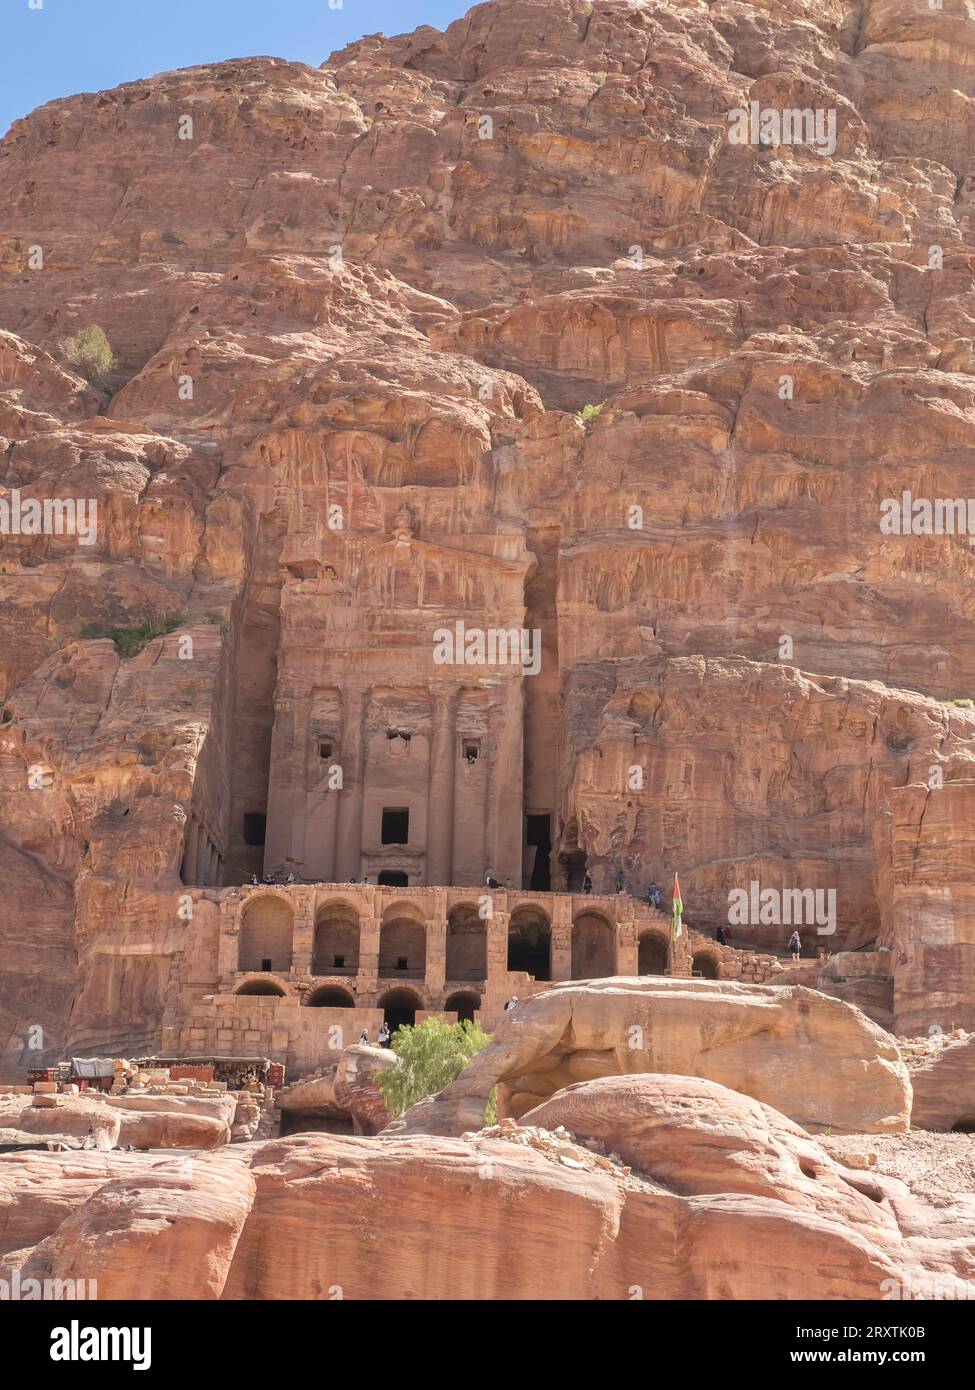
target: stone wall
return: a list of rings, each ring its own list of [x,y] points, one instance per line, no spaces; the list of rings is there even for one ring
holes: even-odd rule
[[[627,896],[511,893],[476,894],[464,889],[398,889],[349,884],[295,884],[194,893],[192,964],[186,962],[178,998],[165,1015],[161,1047],[181,1054],[265,1054],[286,1064],[291,1079],[309,1074],[356,1040],[364,1028],[374,1043],[383,1018],[474,1017],[488,1032],[498,1023],[506,1000],[546,990],[557,980],[654,972],[764,983],[780,968],[775,958],[722,945],[692,930],[672,944],[670,918]],[[535,974],[508,966],[528,923],[545,959]],[[216,976],[209,982],[200,979],[201,961],[217,960]],[[323,959],[323,934],[341,946]],[[263,950],[271,953],[272,970],[253,963]]]

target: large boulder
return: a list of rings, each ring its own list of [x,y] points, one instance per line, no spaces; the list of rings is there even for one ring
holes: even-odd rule
[[[568,1084],[604,1076],[662,1072],[710,1079],[775,1107],[808,1130],[832,1129],[837,1132],[896,1132],[908,1128],[911,1100],[909,1076],[893,1039],[853,1006],[802,987],[757,986],[723,982],[615,977],[605,980],[566,983],[521,1001],[505,1014],[489,1046],[472,1059],[459,1078],[434,1097],[419,1103],[388,1128],[395,1132],[457,1134],[480,1127],[492,1088],[500,1086],[499,1113],[517,1118]]]
[[[108,1105],[120,1112],[121,1124],[118,1142],[119,1147],[209,1149],[229,1143],[237,1108],[237,1096],[230,1094],[209,1097],[157,1095],[127,1094],[106,1097]]]
[[[913,1090],[912,1125],[918,1128],[949,1131],[953,1129],[975,1131],[975,1033],[958,1040],[947,1040],[943,1046],[932,1046],[925,1056],[912,1069],[910,1074]]]

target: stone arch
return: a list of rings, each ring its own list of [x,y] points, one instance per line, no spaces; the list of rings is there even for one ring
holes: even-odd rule
[[[380,930],[379,971],[381,977],[395,977],[421,979],[425,976],[426,960],[426,924],[412,915],[406,916],[384,914]]]
[[[282,998],[286,998],[286,990],[280,983],[265,977],[247,980],[240,985],[235,991],[236,996],[270,996]]]
[[[383,907],[382,918],[384,922],[396,919],[411,919],[422,924],[425,922],[422,909],[417,900],[413,899],[394,898]]]
[[[666,974],[668,958],[668,942],[661,933],[653,930],[646,930],[640,935],[638,945],[638,975],[660,976]]]
[[[424,1006],[422,999],[416,991],[408,987],[399,986],[388,990],[379,998],[378,1003],[384,1013],[384,1020],[392,1033],[402,1026],[414,1026],[416,1011]]]
[[[718,979],[718,961],[714,953],[705,949],[694,954],[692,958],[692,974],[698,974],[706,979],[714,980]]]
[[[290,903],[282,896],[271,894],[261,894],[248,900],[243,908],[239,938],[238,967],[239,971],[268,971],[286,975],[291,969],[293,945],[293,913]]]
[[[445,1012],[456,1012],[459,1021],[474,1021],[475,1012],[481,1008],[481,998],[478,992],[470,990],[462,990],[453,992],[447,999],[444,1006]]]
[[[358,971],[360,934],[360,925],[358,911],[345,903],[329,903],[320,907],[316,915],[312,961],[312,974],[317,976],[328,975],[356,975]]]
[[[615,930],[603,915],[594,911],[588,910],[579,914],[573,922],[571,944],[571,979],[591,979],[604,978],[615,974]]]
[[[487,922],[479,917],[477,906],[465,903],[456,905],[449,910],[447,922],[445,979],[449,981],[484,981],[487,975]]]
[[[518,907],[509,917],[507,948],[507,970],[527,974],[537,981],[551,981],[551,924],[548,916],[541,907],[531,904]]]
[[[306,1007],[341,1008],[355,1008],[355,1000],[351,992],[340,986],[334,985],[322,985],[310,992],[305,1001]]]

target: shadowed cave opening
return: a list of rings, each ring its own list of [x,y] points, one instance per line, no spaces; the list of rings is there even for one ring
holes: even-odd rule
[[[459,1022],[469,1021],[473,1023],[476,1010],[480,1008],[480,996],[473,992],[465,991],[455,993],[448,997],[444,1006],[446,1012],[456,1012]]]
[[[411,1027],[415,1025],[418,999],[410,990],[395,989],[388,992],[378,1001],[383,1010],[384,1021],[392,1034],[400,1027]]]
[[[524,972],[538,981],[547,981],[551,979],[551,934],[549,924],[540,913],[528,911],[518,911],[511,915],[508,934],[507,971]]]
[[[667,943],[657,933],[645,933],[639,938],[638,955],[638,972],[641,976],[646,975],[665,975],[667,965]]]
[[[337,986],[322,986],[312,992],[306,1002],[306,1007],[339,1008],[352,1008],[356,1005],[353,996],[347,991]]]

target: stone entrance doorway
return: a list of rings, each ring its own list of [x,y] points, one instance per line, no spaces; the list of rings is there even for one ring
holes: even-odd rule
[[[384,994],[378,1004],[383,1008],[384,1020],[392,1034],[400,1027],[406,1026],[411,1027],[415,1025],[416,1012],[419,1002],[415,994],[406,989],[393,989]]]

